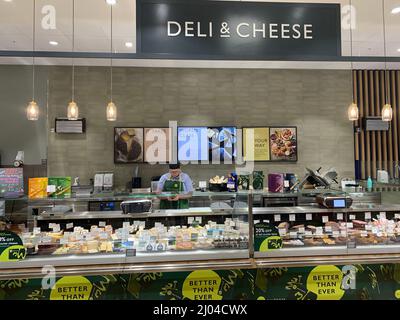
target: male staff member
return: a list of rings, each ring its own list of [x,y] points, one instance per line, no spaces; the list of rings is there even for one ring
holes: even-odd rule
[[[157,189],[157,193],[165,192],[170,193],[176,193],[175,197],[161,198],[160,209],[185,209],[189,208],[189,199],[192,195],[193,191],[193,187],[191,178],[186,174],[181,171],[180,164],[179,163],[175,164],[169,164],[169,172],[165,174],[160,178]]]

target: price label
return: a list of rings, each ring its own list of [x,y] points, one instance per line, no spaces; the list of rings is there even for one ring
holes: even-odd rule
[[[355,220],[356,218],[357,217],[353,214],[352,213],[349,217],[350,220]]]
[[[130,222],[123,222],[123,229],[129,229],[130,225]]]
[[[380,212],[380,218],[381,220],[385,220],[386,218],[386,212]]]
[[[287,233],[286,229],[279,228],[281,229],[278,229],[280,236],[285,236]]]
[[[49,229],[53,229],[55,224],[56,223],[49,223],[48,227]]]
[[[309,230],[305,231],[305,236],[309,237],[312,236],[312,231],[307,231]]]
[[[312,221],[312,214],[306,214],[306,220],[308,221]]]
[[[126,249],[126,257],[132,257],[136,256],[136,249]]]
[[[287,188],[291,185],[290,184],[289,180],[284,180],[284,187]]]
[[[299,229],[299,233],[305,233],[305,228],[304,227],[300,227]]]
[[[68,239],[64,238],[61,238],[60,241],[60,245],[63,245],[68,243]]]
[[[99,221],[99,227],[105,227],[106,226],[106,222],[104,221]]]
[[[321,235],[323,234],[323,230],[322,227],[317,227],[316,230],[316,235],[320,236]]]
[[[59,224],[55,224],[53,227],[53,232],[60,232],[60,225]]]
[[[338,238],[340,235],[339,231],[333,231],[332,235],[334,238]]]
[[[41,232],[41,228],[40,227],[37,227],[33,228],[33,233],[34,235],[42,233]]]
[[[289,235],[291,238],[297,238],[297,232],[290,232]]]
[[[48,193],[52,193],[56,192],[56,185],[48,185],[47,187],[47,191]]]
[[[281,217],[278,213],[277,215],[274,215],[274,220],[277,222],[281,221]]]
[[[66,224],[66,229],[72,229],[73,227],[73,223],[70,223]]]
[[[202,217],[198,216],[200,217],[196,217],[195,220],[200,223],[199,224],[203,223],[202,222]]]
[[[340,230],[340,233],[342,237],[346,237],[347,235],[347,231],[346,230],[342,230],[341,232]]]
[[[192,224],[194,220],[194,217],[188,217],[188,224]]]
[[[327,226],[326,228],[325,226],[325,231],[328,232],[332,232],[332,227],[331,226]]]
[[[395,214],[395,219],[400,219],[400,214]]]
[[[254,224],[256,224],[260,223],[260,220],[254,220]]]
[[[337,216],[337,220],[343,220],[343,213],[338,213]]]
[[[366,212],[365,215],[365,219],[369,219],[370,221],[371,217],[371,212]]]
[[[289,217],[289,221],[296,221],[296,215],[294,214],[290,214]]]
[[[353,227],[353,223],[347,223],[347,228],[352,229]]]
[[[329,217],[327,216],[323,216],[322,219],[323,223],[325,223],[329,221]]]

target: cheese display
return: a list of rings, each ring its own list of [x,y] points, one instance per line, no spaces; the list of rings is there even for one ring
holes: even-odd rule
[[[236,219],[227,218],[223,225],[210,221],[204,226],[197,225],[185,226],[166,226],[161,223],[155,223],[154,227],[146,230],[144,221],[124,222],[123,228],[114,230],[110,224],[103,227],[93,225],[88,229],[76,226],[72,231],[53,231],[59,229],[59,225],[51,224],[53,232],[41,232],[36,229],[34,233],[24,232],[22,236],[24,246],[29,249],[29,254],[49,255],[110,253],[117,252],[123,252],[127,249],[134,249],[138,252],[159,252],[173,250],[220,249],[248,249],[248,234],[249,224]]]

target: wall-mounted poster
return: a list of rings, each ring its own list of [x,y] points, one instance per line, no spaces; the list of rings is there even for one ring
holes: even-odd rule
[[[170,143],[171,139],[171,128],[144,128],[144,161],[150,163],[166,163],[171,161],[171,147]]]
[[[297,161],[297,129],[294,127],[277,127],[273,128],[270,128],[270,139],[271,161]]]
[[[269,148],[270,150],[269,141],[269,128],[265,127],[261,127],[257,128],[243,128],[243,156],[245,161],[270,161],[270,155]]]
[[[237,133],[236,127],[212,127],[208,129],[209,151],[209,160],[212,162],[232,163],[236,157],[236,153]]]
[[[208,148],[207,127],[178,127],[178,161],[208,161]]]
[[[132,163],[143,162],[143,128],[114,128],[114,163]]]

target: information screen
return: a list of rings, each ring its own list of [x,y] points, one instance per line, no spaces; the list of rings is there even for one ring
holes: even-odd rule
[[[336,208],[345,208],[346,206],[345,199],[336,199],[334,200],[333,201],[333,207]]]
[[[14,197],[23,195],[24,191],[23,184],[23,168],[0,168],[0,197]]]

